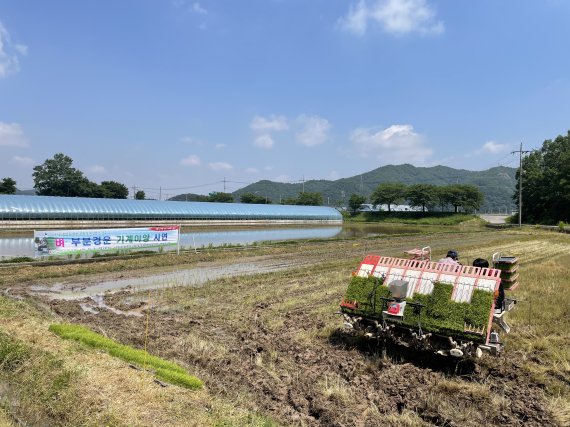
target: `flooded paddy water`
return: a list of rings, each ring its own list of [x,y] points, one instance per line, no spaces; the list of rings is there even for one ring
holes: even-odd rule
[[[215,247],[227,245],[250,245],[255,243],[297,240],[369,237],[383,235],[416,233],[420,231],[420,227],[401,225],[353,224],[344,224],[343,226],[293,227],[245,228],[230,228],[207,230],[202,228],[190,231],[183,229],[180,240],[181,249],[198,249],[206,247]],[[25,256],[34,257],[33,231],[28,234],[6,232],[0,235],[0,259]]]

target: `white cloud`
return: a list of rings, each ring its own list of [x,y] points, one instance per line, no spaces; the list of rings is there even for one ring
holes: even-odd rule
[[[28,157],[14,156],[12,159],[12,163],[14,163],[20,166],[31,166],[35,164],[36,163],[33,159]]]
[[[369,18],[369,12],[365,0],[360,0],[358,3],[350,5],[348,14],[340,20],[340,24],[341,28],[347,31],[358,35],[362,35],[366,32],[367,26],[367,22]]]
[[[209,163],[209,166],[212,170],[217,171],[226,171],[234,169],[232,168],[234,167],[230,164],[226,162],[215,162],[213,163]]]
[[[187,157],[182,159],[181,158],[180,164],[184,166],[198,166],[202,163],[201,162],[200,158],[196,155],[191,155]]]
[[[274,141],[270,134],[265,133],[267,134],[262,134],[257,136],[254,140],[254,144],[259,147],[262,148],[269,149],[273,147],[274,143]]]
[[[202,145],[204,143],[200,140],[192,137],[187,137],[180,138],[180,141],[186,144],[196,146]]]
[[[0,21],[0,78],[3,78],[9,75],[19,72],[20,68],[20,57],[27,55],[28,47],[22,44],[13,44],[10,35],[7,30]]]
[[[270,171],[274,169],[274,167],[270,165],[266,166],[264,168],[265,171]]]
[[[93,165],[88,168],[88,171],[94,174],[103,174],[107,172],[106,168],[104,166],[100,165]]]
[[[26,138],[20,125],[16,123],[8,123],[0,122],[0,146],[24,147],[28,147],[28,142]]]
[[[222,149],[227,147],[227,145],[222,143],[218,144],[216,144],[215,147],[217,149]]]
[[[309,147],[315,146],[324,143],[328,138],[328,133],[331,126],[329,121],[323,118],[316,116],[310,116],[302,115],[297,118],[297,123],[301,125],[301,130],[296,135],[297,141]]]
[[[398,163],[402,163],[425,164],[430,156],[433,154],[433,150],[424,145],[424,138],[419,134],[414,131],[413,126],[407,125],[393,125],[383,130],[378,131],[368,128],[357,128],[351,134],[350,139],[358,154],[363,157],[371,158],[375,158],[383,164]]]
[[[199,2],[195,2],[193,3],[192,4],[192,11],[198,14],[206,14],[208,13],[207,10],[202,7]]]
[[[290,181],[290,177],[287,175],[283,174],[276,177],[275,177],[273,181],[278,182],[285,182],[285,183]]]
[[[24,56],[26,56],[28,53],[28,47],[25,45],[19,44],[15,44],[14,47],[15,50],[20,54]]]
[[[497,142],[491,140],[484,143],[482,147],[478,150],[477,151],[478,154],[495,154],[503,152],[508,148],[506,144],[502,144],[496,143]]]
[[[415,32],[424,35],[435,35],[443,33],[445,29],[442,21],[437,19],[435,10],[428,4],[427,0],[361,0],[350,5],[348,13],[338,21],[343,30],[362,36],[366,33],[369,22],[380,26],[385,32],[396,35],[401,35]]]
[[[244,172],[249,173],[259,173],[259,170],[257,168],[251,167],[244,170],[246,171]]]
[[[209,12],[198,2],[191,2],[188,0],[173,0],[172,3],[173,7],[184,9],[184,11],[188,12],[192,12],[198,14],[206,15]]]
[[[268,118],[263,117],[261,116],[255,115],[251,122],[250,127],[252,130],[260,132],[275,131],[283,131],[288,129],[287,119],[283,116],[278,116],[272,115]]]
[[[335,170],[334,170],[329,173],[329,178],[327,179],[334,180],[338,180],[340,177],[339,173]]]

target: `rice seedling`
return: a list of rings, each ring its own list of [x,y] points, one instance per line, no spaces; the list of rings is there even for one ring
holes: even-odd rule
[[[95,348],[106,351],[113,356],[121,359],[127,362],[137,364],[146,368],[147,366],[155,370],[157,377],[167,382],[191,389],[197,389],[202,387],[202,381],[195,377],[188,374],[184,368],[174,363],[149,354],[145,351],[127,346],[105,337],[82,326],[70,324],[52,324],[48,329],[63,338],[75,340]]]

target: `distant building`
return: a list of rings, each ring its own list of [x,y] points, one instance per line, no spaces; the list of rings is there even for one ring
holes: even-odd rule
[[[388,211],[388,205],[386,204],[379,205],[367,204],[363,204],[357,212],[373,212]],[[390,208],[392,212],[404,212],[408,211],[413,212],[421,212],[423,208],[419,207],[412,207],[409,205],[402,205],[392,204]]]

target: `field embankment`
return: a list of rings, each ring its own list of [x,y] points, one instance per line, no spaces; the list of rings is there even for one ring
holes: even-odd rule
[[[136,274],[130,265],[120,271],[121,261],[105,261],[110,273],[99,267],[86,273],[72,269],[65,274],[55,266],[36,269],[25,265],[2,279],[2,289],[11,288],[8,295],[25,297],[25,301],[0,298],[0,330],[42,357],[54,357],[70,378],[55,396],[53,410],[40,405],[45,394],[32,394],[19,405],[15,404],[26,394],[18,388],[26,384],[24,371],[1,372],[3,384],[10,384],[11,400],[3,399],[7,413],[32,421],[41,415],[50,416],[54,425],[83,425],[107,423],[113,425],[298,425],[315,426],[342,425],[471,426],[488,425],[527,426],[568,425],[570,421],[570,354],[569,293],[564,291],[570,271],[570,241],[567,235],[537,231],[497,231],[461,232],[452,233],[302,244],[239,252],[185,255],[163,269],[193,268],[197,263],[246,262],[250,257],[308,261],[277,272],[217,279],[200,286],[184,287],[177,283],[141,293],[131,288],[105,296],[106,305],[124,313],[137,308],[144,316],[128,316],[102,307],[96,314],[81,308],[87,301],[64,301],[28,295],[30,284],[52,284],[64,277],[66,286],[90,286],[102,279]],[[404,249],[431,244],[436,258],[450,248],[458,249],[464,262],[499,251],[521,258],[521,285],[515,294],[521,300],[510,318],[513,330],[506,340],[507,350],[504,357],[482,359],[476,367],[460,365],[456,375],[453,365],[439,361],[428,363],[392,352],[384,359],[375,343],[361,340],[341,331],[341,319],[334,314],[354,268],[367,252],[399,256]],[[205,382],[204,390],[192,391],[175,386],[160,387],[150,373],[130,368],[125,362],[47,332],[50,324],[61,321],[81,324],[122,344],[143,350],[179,364]],[[22,390],[52,390],[57,369],[47,379]],[[158,266],[142,264],[149,260],[134,260],[137,276],[157,271]],[[49,277],[39,279],[40,270]]]
[[[363,212],[355,215],[345,214],[344,217],[345,222],[366,222],[391,223],[443,226],[453,226],[468,222],[473,225],[480,225],[483,221],[476,215],[460,213],[442,212],[383,212]]]

